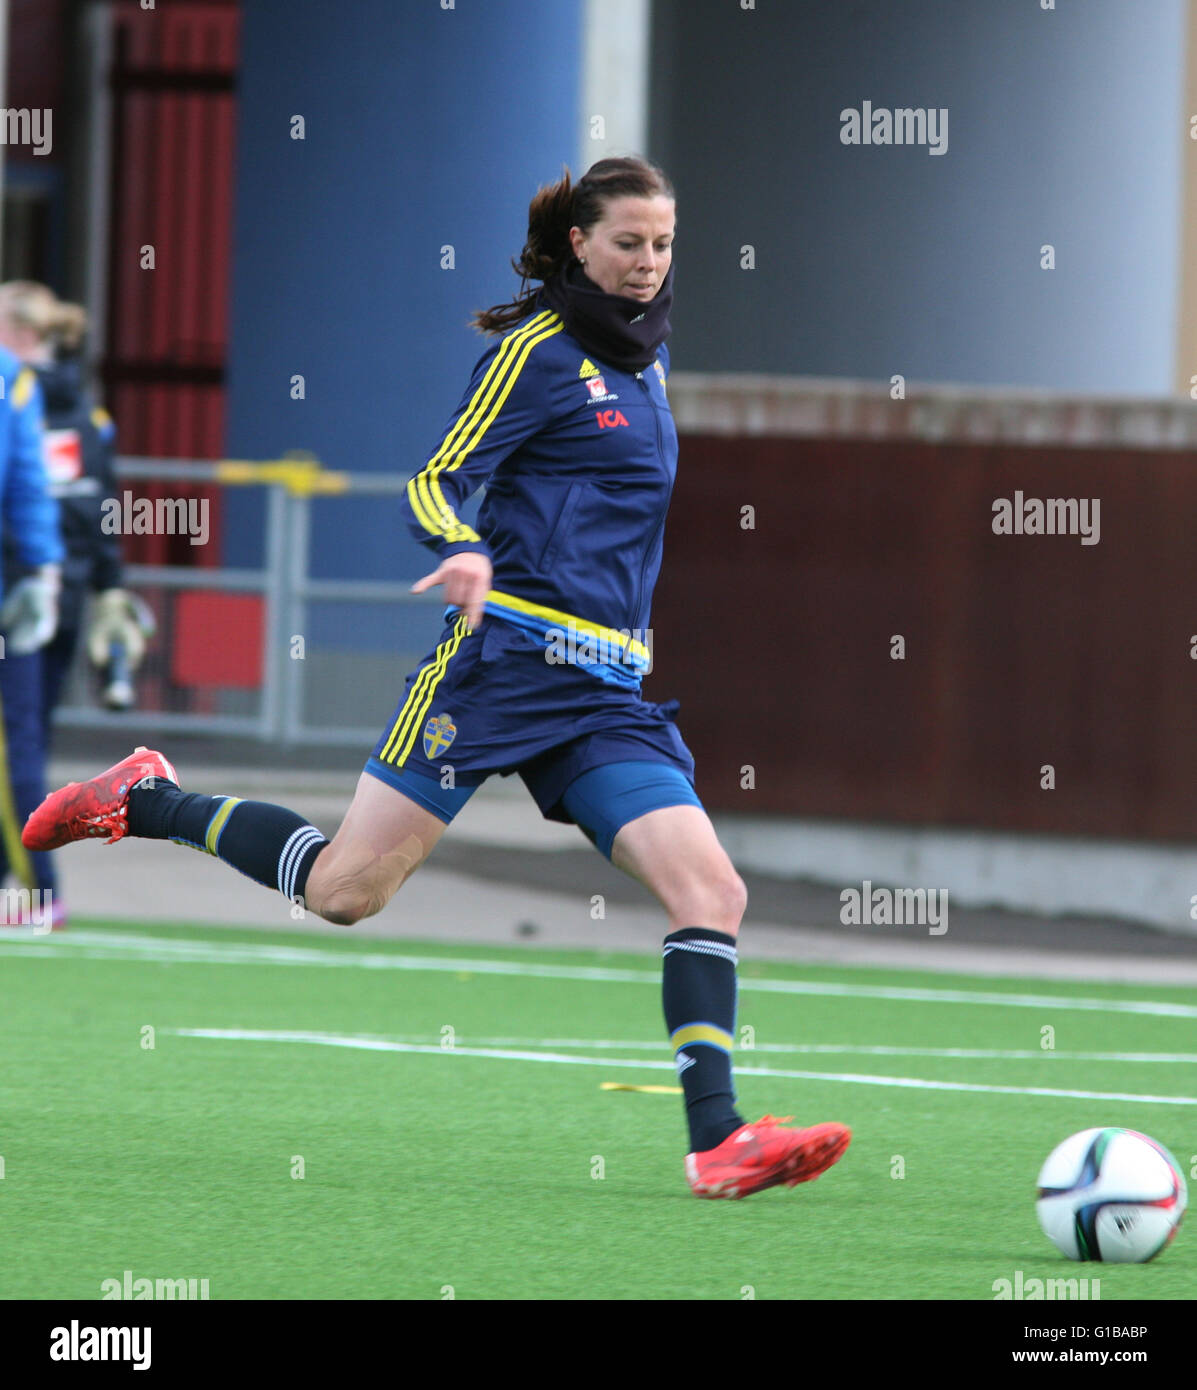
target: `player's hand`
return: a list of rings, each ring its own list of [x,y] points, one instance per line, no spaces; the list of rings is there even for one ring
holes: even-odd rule
[[[443,584],[447,601],[465,612],[471,631],[477,628],[482,620],[486,595],[491,588],[493,569],[489,558],[477,552],[460,552],[442,562],[436,571],[424,577],[412,586],[412,593],[422,593],[432,587]]]

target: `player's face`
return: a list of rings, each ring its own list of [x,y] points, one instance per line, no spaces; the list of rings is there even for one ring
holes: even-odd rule
[[[41,351],[44,342],[33,329],[26,325],[14,323],[6,314],[0,314],[0,346],[6,348],[23,361],[37,360],[45,354]]]
[[[585,274],[605,292],[647,302],[655,297],[670,267],[675,225],[675,201],[662,194],[650,198],[626,196],[610,200],[606,205],[602,218],[584,234],[578,227],[571,228],[571,244],[578,260],[585,260]]]

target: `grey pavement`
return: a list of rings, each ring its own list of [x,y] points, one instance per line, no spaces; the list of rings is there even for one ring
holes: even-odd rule
[[[59,851],[60,893],[70,912],[82,918],[191,922],[418,940],[515,944],[657,953],[666,918],[641,886],[608,865],[576,828],[544,821],[518,779],[493,779],[474,796],[429,859],[380,914],[351,928],[335,928],[312,915],[296,922],[283,899],[197,851],[161,842],[124,840],[116,845],[80,844]],[[840,923],[838,890],[824,885],[748,873],[749,907],[741,934],[741,958],[817,964],[850,964],[984,975],[1183,985],[1197,984],[1197,939],[1131,923],[952,908],[947,933],[939,937],[917,926],[847,928]],[[277,802],[290,806],[331,836],[352,795],[362,758],[341,753],[303,758],[303,765],[237,766],[213,760],[216,750],[174,749],[184,787]],[[75,748],[51,767],[52,785],[90,776],[129,750],[118,745],[81,758]]]

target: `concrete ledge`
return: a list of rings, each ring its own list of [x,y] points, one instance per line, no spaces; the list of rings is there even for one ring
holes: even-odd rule
[[[1197,404],[1182,398],[1117,398],[1106,396],[1072,396],[1041,390],[908,382],[902,399],[894,399],[888,382],[758,375],[673,372],[668,387],[673,415],[682,434],[829,438],[842,437],[946,443],[1004,443],[1027,446],[1104,447],[1189,450],[1197,448]]]
[[[951,909],[995,908],[1042,917],[1118,919],[1197,939],[1191,899],[1197,892],[1197,847],[837,822],[714,815],[718,835],[741,872],[821,885],[839,891],[871,882],[875,887],[947,889]],[[287,804],[331,835],[352,799],[361,763],[337,769],[221,766],[184,753],[178,762],[185,789],[237,795]],[[456,820],[444,844],[549,852],[593,851],[577,828],[543,820],[518,778],[493,778],[476,793]],[[55,759],[51,774],[53,785],[93,776],[104,759]],[[596,868],[610,868],[596,858]]]
[[[952,906],[1000,908],[1043,915],[1075,915],[1120,918],[1190,935],[1197,934],[1192,900],[1197,894],[1197,847],[1001,834],[995,832],[734,817],[716,817],[720,838],[739,868],[857,890],[867,878],[876,886],[947,889]]]

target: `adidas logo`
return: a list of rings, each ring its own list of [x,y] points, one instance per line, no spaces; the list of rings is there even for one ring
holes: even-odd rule
[[[684,1052],[678,1052],[676,1060],[676,1067],[677,1075],[680,1077],[685,1070],[696,1064],[696,1058]]]
[[[579,372],[579,379],[586,379],[600,374],[599,369],[591,362],[589,358],[586,358],[581,365]]]

